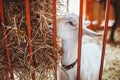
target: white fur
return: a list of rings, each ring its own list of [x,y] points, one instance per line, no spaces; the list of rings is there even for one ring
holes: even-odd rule
[[[78,57],[77,55],[78,53],[78,24],[79,26],[78,21],[79,23],[78,18],[79,17],[74,14],[67,14],[67,15],[59,17],[57,20],[57,36],[63,40],[63,49],[64,53],[62,59],[63,64],[65,65],[69,65],[73,63]],[[90,43],[82,44],[81,62],[81,80],[98,80],[99,69],[100,65],[101,55],[101,51],[97,45],[95,43],[91,42]],[[77,72],[77,63],[72,69],[66,70],[67,73],[70,79],[71,80],[76,80]],[[90,30],[89,31],[86,27],[87,24],[83,22],[83,34],[86,34],[93,37],[94,36],[99,36],[102,34],[99,34]],[[71,24],[72,21],[72,26]]]
[[[69,79],[68,75],[64,69],[58,66],[57,69],[57,80],[69,80]]]

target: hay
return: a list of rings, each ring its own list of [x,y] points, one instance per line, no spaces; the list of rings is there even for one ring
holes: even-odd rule
[[[106,59],[105,57],[106,63],[103,73],[103,80],[120,80],[120,57],[119,59],[120,53],[120,36],[119,38],[120,33],[120,29],[119,26],[116,30],[115,35],[115,42],[108,42],[106,48],[106,54],[105,55]],[[108,38],[110,35],[110,31],[108,31]]]
[[[0,26],[0,75],[0,80],[9,80],[9,72],[5,48],[4,41],[6,38],[8,42],[8,45],[7,45],[9,49],[11,61],[13,69],[14,75],[20,80],[29,80],[31,79],[31,75],[32,73],[36,73],[36,80],[53,80],[54,78],[54,76],[53,75],[57,65],[54,61],[53,48],[53,31],[48,28],[48,25],[52,23],[53,14],[52,13],[52,4],[53,4],[52,0],[30,0],[31,27],[31,39],[27,36],[26,13],[25,15],[25,4],[24,0],[4,0],[5,19],[5,24],[2,23],[2,26],[6,28],[6,31],[7,35],[3,38],[2,34],[3,35],[4,33],[2,32],[2,28]],[[32,54],[33,54],[34,67],[30,65],[29,44],[29,42],[32,46],[33,50]],[[58,53],[58,51],[62,52],[60,50],[56,49]],[[30,39],[30,41],[28,40]]]
[[[119,38],[120,32],[120,28],[118,27],[115,32],[115,42],[113,42],[109,41],[110,34],[111,32],[111,28],[108,29],[107,42],[105,56],[105,65],[103,70],[102,79],[103,80],[120,80],[120,57],[119,59],[120,53],[120,36]],[[99,30],[99,33],[103,33],[104,30]]]

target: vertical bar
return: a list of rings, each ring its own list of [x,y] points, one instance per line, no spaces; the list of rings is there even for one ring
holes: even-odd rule
[[[69,0],[67,0],[67,12],[69,12]]]
[[[7,45],[8,45],[7,39],[6,37],[4,41],[5,41],[5,43],[6,53],[8,61],[8,65],[10,74],[10,79],[13,80],[14,80],[14,78],[12,66],[10,58],[10,55],[9,50]],[[5,22],[4,17],[4,15],[3,4],[2,0],[0,0],[0,14],[1,22],[4,23]],[[3,36],[5,37],[6,35],[5,29],[2,25],[3,34],[4,32]]]
[[[102,51],[101,62],[99,74],[99,80],[102,80],[102,74],[103,70],[104,58],[106,46],[107,39],[107,35],[108,25],[109,16],[110,8],[110,0],[107,0],[106,6],[105,17],[105,22],[104,33],[103,42]]]
[[[31,36],[31,29],[30,16],[30,11],[29,0],[25,0],[26,12],[26,17],[27,25],[28,33],[29,41],[29,45],[30,57],[30,65],[34,66],[33,59],[32,50],[32,46],[30,42]],[[35,80],[35,73],[32,73],[32,80]]]
[[[81,52],[82,38],[82,21],[83,7],[83,0],[80,0],[80,8],[79,12],[80,10],[79,15],[79,29],[78,42],[78,55],[77,68],[77,80],[80,80],[80,75],[81,61]]]
[[[58,36],[56,34],[57,34],[57,31],[56,30],[57,30],[57,27],[56,27],[57,25],[56,25],[56,0],[53,0],[53,42],[54,42],[54,59],[56,64],[57,63],[57,60],[56,57],[57,57],[56,47],[57,47],[56,37]],[[54,73],[55,80],[57,80],[57,70],[55,69],[55,73]],[[56,65],[56,66],[58,66]],[[57,67],[56,67],[57,68]]]

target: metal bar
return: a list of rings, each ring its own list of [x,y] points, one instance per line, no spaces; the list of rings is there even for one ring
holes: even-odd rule
[[[56,0],[53,0],[53,23],[54,31],[53,29],[54,33],[53,31],[54,35],[54,48],[55,48],[56,48],[57,45],[55,44],[57,44],[56,39],[57,35],[55,34],[57,33],[56,30],[57,29],[56,24]],[[54,49],[54,56],[56,57],[56,50]]]
[[[31,28],[30,15],[30,11],[29,0],[25,0],[25,4],[26,8],[25,6],[26,10],[26,18],[27,24],[28,34],[29,40],[29,44],[30,58],[30,66],[31,64],[34,68],[33,58],[32,51],[32,46],[30,38],[31,40]],[[32,73],[32,80],[35,80],[35,73]]]
[[[67,0],[67,12],[69,12],[69,0]]]
[[[57,30],[56,32],[57,28],[56,25],[57,27],[56,22],[56,0],[53,0],[53,36],[54,48],[54,59],[56,64],[57,62],[57,57],[56,59],[57,55],[56,49],[57,45],[57,40],[56,42],[57,34]],[[55,80],[57,80],[57,70],[55,68],[55,73],[54,74]],[[57,69],[57,64],[56,67]]]
[[[8,46],[7,38],[4,39],[5,43],[6,53],[8,61],[8,66],[10,74],[10,79],[13,80],[14,80],[14,78],[12,66],[10,58],[10,55],[9,50],[7,44]],[[2,0],[0,0],[0,12],[1,22],[4,23],[5,22],[4,17],[3,3]],[[5,27],[2,26],[3,34],[4,32],[3,36],[5,37],[6,36]]]
[[[103,69],[104,59],[106,47],[107,37],[108,23],[109,18],[110,6],[110,0],[107,0],[106,7],[105,18],[105,22],[104,33],[103,42],[102,51],[101,62],[99,74],[99,80],[102,80],[102,75]]]
[[[77,80],[80,80],[80,75],[81,61],[81,53],[82,39],[82,21],[83,17],[82,19],[83,11],[83,0],[80,0],[80,4],[79,17],[79,29],[78,42],[78,55],[77,68]]]

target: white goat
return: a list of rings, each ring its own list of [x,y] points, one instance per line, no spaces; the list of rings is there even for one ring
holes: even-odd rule
[[[68,15],[64,15],[57,18],[57,36],[63,40],[63,47],[62,47],[64,52],[62,58],[62,63],[64,68],[65,68],[70,80],[76,80],[77,74],[77,61],[78,55],[77,57],[78,51],[78,28],[79,20],[77,15],[73,14],[66,14]],[[98,80],[98,77],[100,65],[101,55],[101,51],[98,46],[94,43],[91,42],[91,43],[82,44],[81,62],[81,80]],[[101,34],[99,34],[90,30],[86,28],[87,24],[88,23],[83,22],[83,34],[85,34],[93,37],[96,36],[101,36]]]

